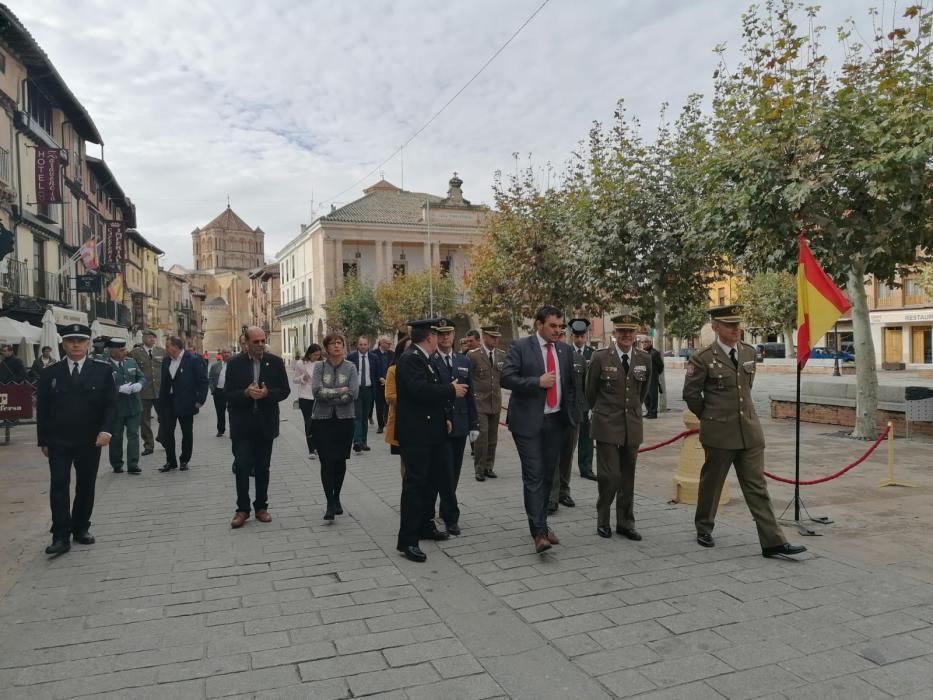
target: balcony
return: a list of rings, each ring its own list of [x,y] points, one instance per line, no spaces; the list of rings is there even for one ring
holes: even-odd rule
[[[37,298],[61,303],[69,301],[70,297],[69,278],[61,275],[46,272],[37,268],[33,268],[33,296]]]
[[[10,257],[3,261],[0,261],[0,288],[5,289],[14,294],[23,295],[29,295],[30,291],[28,276],[28,270],[27,263],[18,261]]]
[[[132,323],[132,317],[131,310],[125,305],[114,302],[110,300],[106,301],[95,300],[89,314],[89,320],[95,320],[97,319],[114,322],[118,325],[129,328]]]
[[[276,317],[281,318],[307,310],[306,298],[302,297],[286,304],[280,304],[276,310]]]

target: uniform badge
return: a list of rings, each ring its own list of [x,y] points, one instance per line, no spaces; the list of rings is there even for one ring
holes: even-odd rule
[[[647,367],[638,365],[633,367],[632,370],[633,377],[638,381],[645,381],[647,377]]]
[[[688,363],[685,372],[687,377],[692,377],[695,372],[695,367],[692,363]]]
[[[756,364],[754,360],[748,361],[743,362],[743,369],[748,373],[753,373],[755,370],[755,364]]]

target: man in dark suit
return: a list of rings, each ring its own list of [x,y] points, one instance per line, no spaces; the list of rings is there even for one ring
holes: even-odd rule
[[[87,356],[91,332],[88,326],[73,324],[62,328],[61,335],[66,358],[41,372],[37,394],[37,431],[38,445],[50,463],[50,504],[52,515],[52,544],[45,549],[47,554],[61,554],[69,551],[71,536],[78,543],[90,545],[96,540],[89,532],[90,518],[93,510],[96,480],[102,447],[110,443],[117,396],[112,370],[108,362],[94,360]],[[75,492],[73,504],[69,505],[71,466],[75,469]]]
[[[237,498],[237,509],[231,524],[233,528],[240,528],[250,516],[249,478],[252,471],[255,476],[255,499],[252,504],[258,521],[268,523],[272,519],[268,511],[268,489],[273,441],[279,434],[279,403],[290,395],[289,383],[284,364],[281,358],[265,351],[266,334],[261,328],[253,326],[246,331],[249,348],[247,353],[238,355],[227,363],[224,391],[230,416],[230,432],[235,463]]]
[[[430,359],[437,347],[437,328],[449,325],[446,319],[429,319],[410,322],[412,345],[396,362],[397,408],[396,438],[399,443],[402,461],[405,466],[400,507],[401,512],[397,549],[414,562],[424,562],[427,558],[418,545],[420,539],[446,539],[449,535],[436,529],[433,524],[433,494],[448,459],[446,407],[451,400],[466,396],[468,387],[455,379],[451,382],[444,382]]]
[[[357,342],[357,349],[347,355],[347,360],[356,366],[359,374],[359,394],[356,400],[355,411],[355,429],[353,443],[354,452],[358,453],[371,450],[368,444],[368,425],[375,398],[375,387],[379,382],[379,362],[370,351],[368,338],[361,336]]]
[[[226,371],[231,357],[231,353],[228,348],[222,348],[220,360],[211,365],[208,373],[209,389],[213,399],[215,407],[217,426],[217,437],[222,437],[226,430],[226,422],[227,404],[225,394]]]
[[[27,380],[27,373],[23,362],[15,355],[13,346],[5,344],[0,346],[0,382],[21,382]]]
[[[447,437],[448,453],[448,467],[441,486],[440,497],[440,516],[444,522],[448,533],[455,536],[460,534],[459,519],[460,514],[456,494],[461,472],[467,438],[472,435],[474,441],[479,433],[479,424],[471,381],[470,362],[466,356],[453,350],[455,328],[451,326],[442,326],[437,329],[437,350],[432,357],[432,361],[444,383],[450,383],[455,379],[469,387],[465,397],[450,399],[446,411],[449,420]],[[432,510],[434,501],[432,496]]]
[[[388,369],[394,358],[394,353],[391,347],[391,339],[387,336],[381,336],[377,342],[377,348],[373,350],[373,355],[378,364],[377,371],[377,380],[374,393],[378,427],[377,434],[383,434],[387,416],[387,403],[385,397],[385,379]]]
[[[208,381],[206,366],[201,358],[184,350],[184,342],[176,336],[171,336],[166,341],[165,349],[167,354],[162,363],[159,401],[160,441],[166,451],[166,464],[158,470],[163,473],[179,468],[176,456],[175,427],[177,422],[182,428],[181,460],[180,471],[187,471],[193,448],[193,418],[207,399]]]
[[[516,445],[521,462],[525,508],[536,551],[540,554],[559,542],[558,536],[547,526],[547,505],[553,477],[557,468],[566,426],[573,426],[576,399],[571,349],[567,344],[559,342],[562,326],[563,314],[556,306],[544,305],[535,313],[535,334],[512,343],[507,354],[501,377],[501,386],[512,391],[507,416],[507,423]]]
[[[653,347],[653,339],[649,336],[643,336],[641,344],[641,348],[651,356],[651,377],[647,389],[647,394],[644,402],[645,412],[644,417],[650,419],[657,419],[658,415],[659,401],[659,394],[661,393],[660,376],[664,370],[664,362],[663,357],[659,351]]]

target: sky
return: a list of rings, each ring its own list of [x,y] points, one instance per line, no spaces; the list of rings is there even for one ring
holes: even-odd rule
[[[444,2],[437,0],[265,0],[261,2],[234,0],[6,0],[91,115],[105,141],[103,155],[125,192],[136,205],[139,232],[164,250],[163,266],[191,265],[191,233],[230,206],[251,226],[263,228],[269,260],[311,220],[358,197],[381,176],[404,189],[444,195],[454,170],[462,179],[465,198],[491,205],[493,176],[531,165],[545,184],[548,164],[559,173],[578,142],[585,138],[594,120],[607,121],[620,97],[650,132],[664,101],[675,115],[691,92],[710,96],[717,44],[726,44],[726,61],[739,61],[741,16],[750,3],[732,0],[551,0],[468,88],[406,148],[361,183],[352,187],[424,125],[478,71],[544,0]],[[881,0],[826,0],[819,21],[826,26],[827,53],[833,58],[835,29],[852,15],[871,37],[868,9]]]

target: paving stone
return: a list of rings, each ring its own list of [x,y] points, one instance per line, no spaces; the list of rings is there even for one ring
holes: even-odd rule
[[[821,681],[845,675],[855,674],[875,667],[874,663],[859,655],[841,648],[837,648],[799,658],[781,662],[781,666],[808,681],[813,682]]]
[[[599,677],[599,682],[609,690],[616,697],[628,697],[657,688],[652,682],[635,670],[620,670]]]
[[[348,678],[347,682],[354,697],[358,697],[378,693],[382,693],[403,688],[421,685],[439,680],[439,676],[429,662],[400,668],[392,668],[381,671],[359,673]]]
[[[731,672],[732,668],[710,654],[697,654],[676,659],[663,661],[640,667],[639,672],[659,687],[665,687],[687,683]]]
[[[538,630],[545,638],[549,639],[576,634],[583,632],[590,632],[613,626],[613,623],[604,616],[598,613],[589,613],[587,614],[564,617],[557,619],[538,623],[535,625]]]
[[[472,655],[466,654],[460,656],[456,656],[438,659],[431,662],[435,669],[441,677],[446,679],[472,675],[485,672],[482,666]]]
[[[877,639],[867,643],[852,645],[849,649],[878,665],[884,665],[930,654],[930,646],[913,636],[904,634]]]
[[[412,632],[406,629],[337,638],[336,643],[337,654],[355,654],[368,651],[372,651],[410,644],[415,642]]]
[[[639,622],[600,630],[589,633],[592,638],[607,649],[612,649],[638,643],[647,643],[670,636],[670,632],[653,620]]]
[[[790,700],[880,700],[891,697],[884,692],[855,676],[835,678],[803,687],[785,691],[785,696]]]
[[[910,693],[917,693],[928,692],[933,685],[933,663],[923,659],[913,659],[888,665],[858,674],[859,678],[884,691],[895,696],[901,696]]]
[[[170,664],[158,668],[157,682],[162,684],[193,679],[206,678],[250,670],[250,657],[246,654],[235,654],[181,663]]]
[[[296,684],[299,679],[295,666],[281,666],[281,667],[253,670],[210,677],[206,682],[206,694],[208,698],[219,697],[256,691],[264,691]]]
[[[756,667],[763,666],[800,657],[803,652],[779,641],[766,641],[718,649],[711,653],[736,670],[744,670]]]
[[[502,695],[503,690],[488,674],[484,674],[445,680],[430,684],[407,689],[407,697],[411,700],[436,700],[440,698],[447,700],[484,700]]]
[[[730,700],[747,700],[764,696],[774,692],[784,692],[789,689],[803,685],[804,681],[792,673],[776,665],[771,665],[732,673],[705,680],[707,684]]]
[[[724,696],[714,690],[703,681],[648,692],[638,695],[638,700],[722,700]],[[783,696],[780,698],[773,696],[762,700],[783,700]]]
[[[358,673],[381,670],[387,667],[384,657],[378,652],[367,652],[358,654],[345,655],[317,662],[310,662],[299,664],[298,668],[302,681],[316,681],[349,676]]]
[[[576,656],[573,661],[588,674],[597,676],[616,671],[643,666],[659,661],[661,657],[645,645],[633,645]]]
[[[410,665],[451,656],[457,656],[468,652],[459,640],[453,638],[443,639],[384,649],[383,654],[388,663],[393,667]]]
[[[333,657],[337,653],[332,642],[318,642],[312,643],[291,645],[287,647],[251,653],[251,664],[253,669],[318,660]]]

